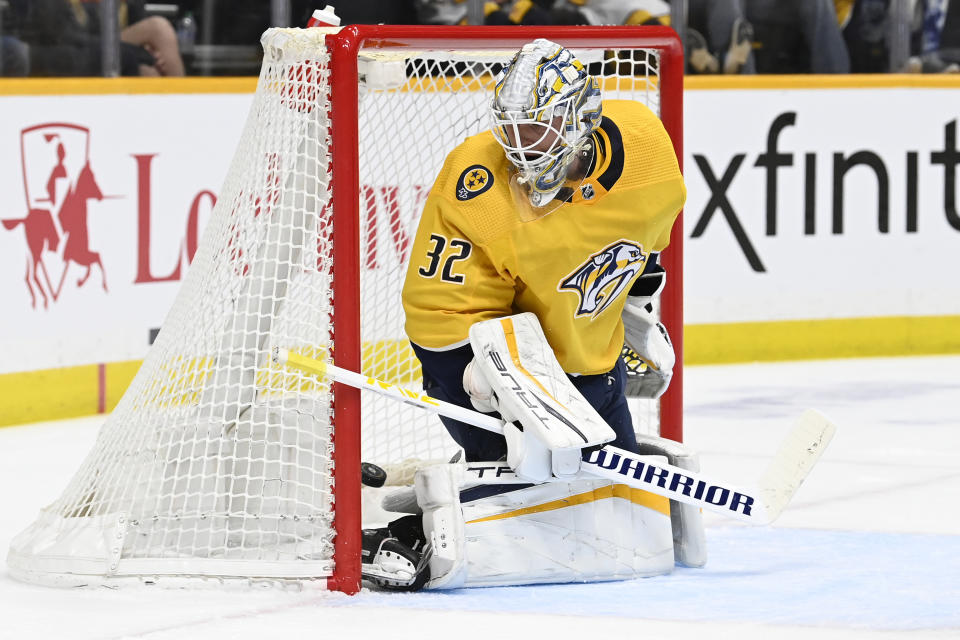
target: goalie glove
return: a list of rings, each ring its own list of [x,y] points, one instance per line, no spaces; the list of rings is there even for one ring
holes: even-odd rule
[[[628,296],[622,315],[625,332],[625,341],[630,348],[639,355],[647,366],[642,376],[637,396],[647,398],[659,398],[666,390],[672,378],[672,372],[675,362],[675,355],[672,343],[664,325],[656,320],[652,311],[652,298],[641,296]]]

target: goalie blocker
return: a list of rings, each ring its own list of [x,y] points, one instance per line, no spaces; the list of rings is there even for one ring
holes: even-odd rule
[[[521,477],[534,482],[542,482],[552,477],[570,479],[579,473],[584,449],[596,448],[615,439],[617,435],[571,382],[560,366],[535,314],[528,312],[473,324],[469,332],[474,358],[464,372],[464,387],[475,407],[482,411],[498,411],[503,419],[508,464]]]

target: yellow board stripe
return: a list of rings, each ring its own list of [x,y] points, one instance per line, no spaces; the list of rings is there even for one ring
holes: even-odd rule
[[[960,353],[960,316],[905,316],[896,317],[859,318],[688,325],[684,329],[684,365],[725,364],[738,362],[804,360]]]
[[[960,353],[960,316],[906,316],[892,317],[687,325],[684,329],[684,365],[727,364],[743,362],[930,355]],[[104,364],[104,389],[100,388],[98,365],[93,365],[0,374],[0,426],[69,418],[95,414],[102,396],[106,412],[115,407],[140,366],[140,360]],[[419,379],[419,365],[406,340],[384,340],[363,345],[363,373],[396,384],[413,382]]]
[[[90,365],[4,374],[0,374],[0,427],[39,421],[57,420],[96,414],[102,402],[105,413],[111,411],[120,400],[141,365],[140,360],[96,365]]]
[[[196,77],[182,78],[62,78],[56,79],[42,78],[0,79],[0,96],[97,95],[135,94],[139,95],[162,94],[241,94],[252,93],[256,90],[258,77],[230,77],[218,78]]]
[[[862,89],[885,88],[960,88],[960,77],[956,74],[852,74],[818,75],[701,75],[685,76],[684,81],[684,90],[771,90],[794,89]]]
[[[620,484],[606,485],[598,489],[541,504],[510,511],[469,521],[465,524],[471,524],[512,518],[570,507],[610,498],[620,498],[669,516],[669,500],[665,497],[661,496]]]
[[[109,413],[117,405],[136,375],[142,363],[140,360],[109,363],[105,365],[106,372],[104,393],[105,397],[105,412]]]
[[[131,94],[136,95],[163,94],[249,94],[256,90],[258,77],[123,78],[0,78],[0,96],[101,95]],[[769,90],[798,89],[945,88],[960,89],[960,77],[956,74],[838,74],[834,75],[701,75],[684,77],[685,90]],[[439,81],[435,79],[412,79],[398,91],[451,91],[456,90],[489,91],[493,86],[493,77],[488,74],[464,80],[450,78]],[[634,77],[600,79],[605,90],[642,88],[649,83],[656,84],[656,78]]]

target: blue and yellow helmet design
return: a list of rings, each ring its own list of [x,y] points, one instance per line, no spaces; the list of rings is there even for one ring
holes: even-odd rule
[[[574,151],[588,140],[590,135],[599,125],[601,117],[601,97],[598,79],[588,74],[583,64],[568,50],[546,39],[538,39],[522,48],[497,77],[491,108],[493,134],[505,150],[507,157],[518,170],[519,180],[527,186],[530,203],[539,208],[551,201],[563,185]]]

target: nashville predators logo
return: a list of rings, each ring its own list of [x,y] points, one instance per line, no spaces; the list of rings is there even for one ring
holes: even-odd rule
[[[489,170],[480,165],[472,165],[462,172],[458,180],[456,191],[456,196],[458,200],[463,201],[469,200],[487,191],[493,185],[493,175]]]
[[[573,290],[580,294],[580,303],[574,317],[590,315],[592,320],[601,313],[628,288],[636,275],[642,272],[647,259],[640,245],[626,240],[619,240],[592,256],[558,285],[558,290]]]

